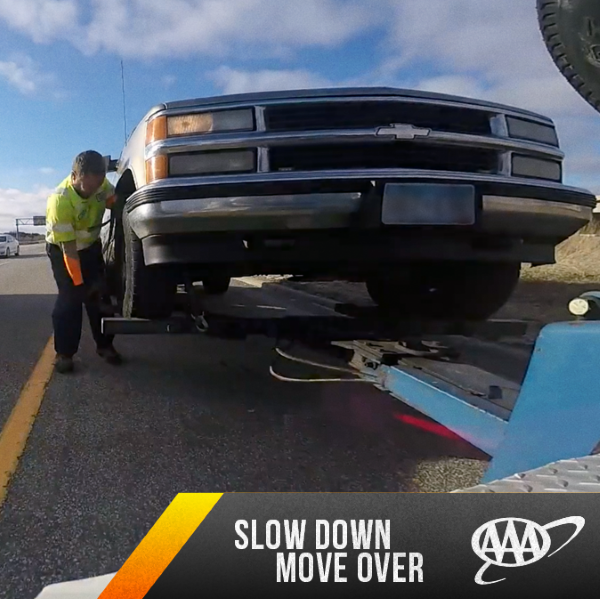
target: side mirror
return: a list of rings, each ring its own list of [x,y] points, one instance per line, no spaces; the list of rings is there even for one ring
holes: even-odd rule
[[[105,156],[103,157],[105,162],[106,172],[108,173],[117,172],[118,168],[118,159],[112,159],[110,155],[109,156]]]

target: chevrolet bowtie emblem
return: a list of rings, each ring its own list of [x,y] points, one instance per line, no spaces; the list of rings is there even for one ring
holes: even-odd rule
[[[430,129],[419,128],[412,125],[402,124],[394,124],[390,126],[377,129],[376,134],[378,136],[392,136],[398,139],[414,139],[417,137],[426,137],[431,133]]]

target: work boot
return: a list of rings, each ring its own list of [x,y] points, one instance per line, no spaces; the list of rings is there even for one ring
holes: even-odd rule
[[[68,356],[57,354],[55,362],[55,369],[58,373],[62,374],[71,373],[74,369],[74,365],[73,358]]]
[[[112,345],[105,347],[97,347],[97,354],[102,358],[108,363],[112,365],[120,365],[122,362],[122,357],[115,349]]]

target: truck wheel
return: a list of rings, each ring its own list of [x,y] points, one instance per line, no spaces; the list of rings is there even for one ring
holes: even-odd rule
[[[223,295],[228,291],[231,282],[231,278],[217,274],[212,274],[202,279],[202,282],[205,293],[209,295]]]
[[[125,210],[123,214],[124,254],[124,261],[122,269],[123,287],[122,315],[127,318],[164,319],[169,317],[174,309],[177,290],[176,283],[168,271],[159,267],[150,267],[145,264],[144,259],[142,242],[135,234],[130,224],[128,215]]]
[[[549,52],[555,64],[570,84],[591,106],[600,112],[600,3],[596,0],[537,0],[537,9],[539,25]]]
[[[377,275],[367,280],[367,289],[373,301],[386,311],[409,318],[454,319],[472,321],[483,321],[488,319],[505,305],[510,298],[519,281],[521,264],[517,263],[496,263],[474,262],[463,263],[439,262],[411,266],[388,275]]]

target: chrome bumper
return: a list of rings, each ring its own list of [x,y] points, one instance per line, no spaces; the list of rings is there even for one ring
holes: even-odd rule
[[[393,171],[334,173],[290,173],[229,177],[211,177],[162,181],[139,191],[130,198],[127,208],[133,229],[140,239],[152,236],[210,232],[259,232],[340,229],[348,228],[363,204],[364,192],[348,192],[348,185],[360,182],[363,190],[369,182],[397,182],[415,180],[455,184],[472,184],[483,189],[481,210],[476,224],[477,230],[497,234],[565,238],[573,234],[592,219],[592,207],[584,204],[591,199],[588,191],[557,184],[496,176],[439,173],[416,171]],[[251,194],[255,184],[275,185],[337,180],[346,185],[346,191],[337,193],[298,193],[274,195]],[[224,189],[235,184],[237,191],[248,189],[248,194],[212,198],[207,188]],[[527,188],[538,198],[526,196]]]
[[[349,227],[352,219],[359,209],[362,197],[360,193],[341,193],[337,194],[325,194],[199,199],[166,201],[143,205],[132,210],[130,219],[135,233],[141,239],[154,235],[164,235],[209,232],[226,232],[243,231],[247,232],[340,229]],[[593,212],[590,207],[519,197],[484,196],[479,222],[480,230],[491,234],[525,235],[535,233],[536,237],[570,236],[590,221]]]
[[[267,196],[234,197],[176,200],[171,200],[142,205],[133,209],[130,214],[132,227],[139,238],[155,235],[227,231],[258,231],[324,229],[344,228],[348,226],[351,216],[358,210],[362,197],[362,193],[324,194]]]
[[[533,230],[537,237],[570,236],[591,221],[593,208],[579,205],[521,197],[489,196],[483,197],[480,221],[481,228],[488,233],[518,235],[526,235]]]

